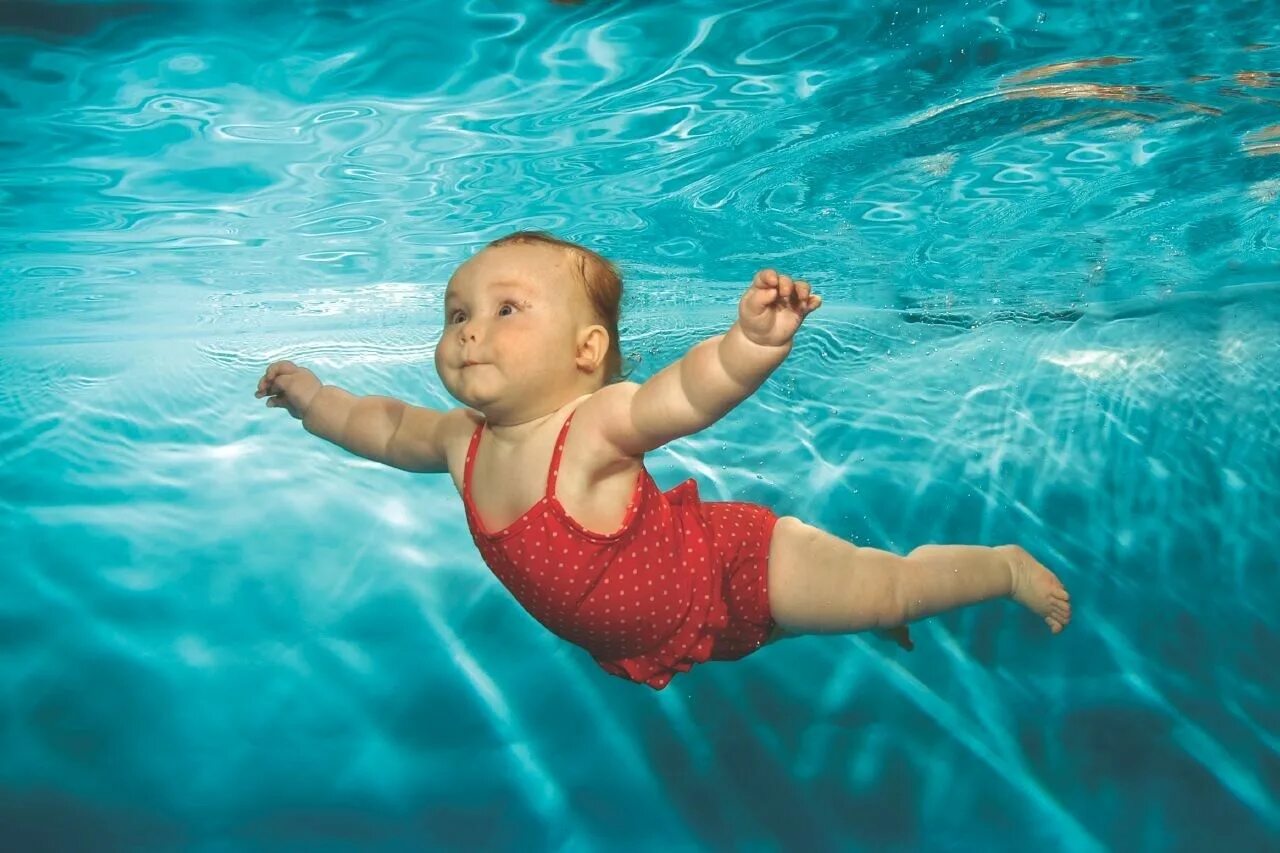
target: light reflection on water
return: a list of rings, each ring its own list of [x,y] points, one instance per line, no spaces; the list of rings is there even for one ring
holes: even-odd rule
[[[1259,4],[1115,4],[1087,11],[1016,3],[841,7],[816,1],[768,7],[477,4],[158,6],[5,4],[0,10],[0,230],[0,507],[6,567],[0,593],[0,822],[9,837],[56,847],[442,847],[783,846],[794,849],[1269,847],[1280,834],[1276,600],[1280,425],[1277,28]],[[984,605],[920,623],[910,656],[863,636],[796,638],[735,663],[701,666],[659,694],[611,678],[526,616],[479,561],[449,479],[387,470],[322,444],[251,396],[264,364],[289,357],[348,389],[452,407],[431,365],[445,278],[477,245],[518,227],[546,228],[611,255],[628,275],[622,341],[640,382],[728,324],[753,270],[770,265],[810,280],[825,299],[768,385],[721,423],[649,456],[660,486],[696,475],[705,499],[757,500],[862,544],[904,551],[927,542],[1019,542],[1048,562],[1070,588],[1076,616],[1059,638],[1014,605]]]

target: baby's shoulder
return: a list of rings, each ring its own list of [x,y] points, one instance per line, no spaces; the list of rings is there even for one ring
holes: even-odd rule
[[[589,422],[594,426],[601,425],[610,419],[625,415],[630,410],[632,398],[640,387],[637,383],[626,381],[618,381],[596,390],[582,400],[575,410],[575,423]]]
[[[439,426],[441,441],[449,458],[465,453],[468,444],[475,431],[484,421],[483,413],[464,407],[459,407],[445,411]]]
[[[446,411],[440,425],[440,441],[443,446],[448,468],[452,478],[460,493],[462,489],[466,455],[471,441],[477,429],[484,421],[483,413],[464,407],[459,407]]]
[[[616,436],[627,431],[631,422],[632,401],[640,386],[633,382],[620,381],[600,388],[578,406],[574,418],[574,426],[583,444],[591,448],[593,452],[607,457],[610,464],[620,459],[637,461],[643,458],[643,454],[625,454],[619,447]]]
[[[459,440],[468,441],[474,433],[485,421],[485,417],[482,412],[465,407],[460,407],[447,411],[446,416],[445,429],[451,440],[455,441]]]

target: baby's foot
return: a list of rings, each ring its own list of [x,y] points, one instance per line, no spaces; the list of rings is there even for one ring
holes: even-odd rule
[[[1013,583],[1010,597],[1044,618],[1054,635],[1061,632],[1070,621],[1071,614],[1069,594],[1055,574],[1039,563],[1020,546],[1008,545],[995,549],[1006,556],[1011,569]]]

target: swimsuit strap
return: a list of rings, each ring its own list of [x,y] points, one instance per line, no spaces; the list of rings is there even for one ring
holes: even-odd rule
[[[464,466],[464,495],[469,497],[471,489],[472,472],[477,454],[478,444],[486,422],[482,421],[477,426],[473,433],[468,450]]]
[[[567,417],[556,440],[549,469],[546,494],[554,498],[559,465],[568,430],[576,410],[576,406],[574,411]]]
[[[576,411],[576,407],[566,419],[557,438],[548,473],[546,494],[554,497],[559,465],[565,440],[570,424]],[[472,473],[476,458],[480,439],[486,423],[482,421],[474,431],[469,446],[464,466],[464,495],[469,496],[471,491]]]

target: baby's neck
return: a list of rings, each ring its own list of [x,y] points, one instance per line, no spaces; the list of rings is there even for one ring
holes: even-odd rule
[[[592,392],[579,389],[579,393],[560,402],[548,404],[553,407],[548,409],[546,404],[534,411],[521,411],[491,415],[484,411],[486,419],[485,427],[500,444],[518,444],[539,431],[549,422],[559,420],[567,409],[574,407],[583,397],[589,396]]]
[[[518,444],[530,435],[535,433],[550,420],[555,417],[559,410],[555,410],[518,422],[499,423],[486,415],[485,429],[501,444]]]

